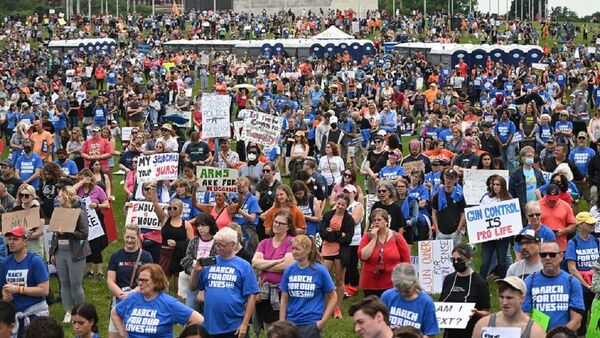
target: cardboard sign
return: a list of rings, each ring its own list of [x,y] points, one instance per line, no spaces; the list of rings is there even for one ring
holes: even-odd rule
[[[122,127],[122,136],[121,134],[122,141],[129,141],[131,138],[131,132],[134,127]]]
[[[104,235],[104,231],[100,222],[99,218],[95,209],[89,208],[91,201],[89,197],[82,199],[81,201],[86,212],[89,224],[88,237],[88,241],[98,238]]]
[[[233,123],[234,133],[234,137],[236,140],[240,140],[241,138],[241,132],[243,128],[243,121],[234,121]]]
[[[16,211],[2,214],[2,234],[5,234],[14,228],[19,226],[23,226],[27,230],[39,227],[40,223],[39,208],[31,208],[29,209]]]
[[[465,215],[469,239],[469,243],[475,244],[517,235],[523,229],[520,207],[518,198],[504,201],[468,208],[465,209]]]
[[[279,137],[281,133],[283,121],[283,117],[276,116],[255,111],[248,111],[244,120],[243,128],[241,138],[242,139],[249,143],[251,142],[261,144],[267,147],[273,147],[277,145]]]
[[[414,170],[422,171],[424,174],[425,170],[425,165],[423,161],[422,160],[418,160],[418,161],[407,162],[402,164],[406,174],[408,175]]]
[[[509,174],[507,170],[491,170],[469,169],[463,169],[463,176],[464,182],[463,189],[466,205],[479,205],[481,199],[487,192],[486,180],[493,175],[498,175],[505,178],[508,186],[508,182]]]
[[[137,181],[139,184],[153,181],[168,180],[174,180],[178,178],[179,153],[162,153],[160,154],[155,154],[138,157],[138,163],[136,175]]]
[[[230,117],[229,110],[231,102],[231,96],[227,95],[202,95],[202,115],[203,133],[202,137],[206,139],[224,137],[230,137]]]
[[[521,328],[515,327],[485,327],[481,329],[481,337],[484,338],[521,338]]]
[[[48,227],[49,231],[69,233],[73,233],[76,227],[80,212],[80,208],[63,208],[59,207],[54,209]]]
[[[471,312],[475,307],[475,303],[465,303],[443,302],[434,302],[439,329],[465,329],[471,316],[472,312]]]
[[[199,184],[198,191],[219,192],[237,192],[237,185],[236,185],[238,174],[238,169],[230,169],[210,167],[201,166],[196,168],[196,176]]]
[[[454,271],[451,260],[451,254],[453,247],[453,240],[435,240],[433,241],[422,241],[418,242],[418,252],[419,262],[418,266],[419,278],[423,290],[428,293],[441,293],[443,281],[444,277]]]
[[[153,203],[149,202],[139,201],[131,201],[131,207],[128,208],[126,217],[125,224],[134,224],[141,228],[156,230],[160,229],[162,225],[156,213],[154,208]],[[166,208],[168,207],[168,204],[160,204],[165,212],[167,212]]]

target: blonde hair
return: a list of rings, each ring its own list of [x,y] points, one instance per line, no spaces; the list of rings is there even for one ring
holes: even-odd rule
[[[34,187],[28,184],[23,183],[25,184],[20,185],[17,192],[17,196],[16,198],[15,205],[19,205],[23,204],[21,199],[20,194],[25,190],[30,194],[32,199],[36,199],[37,197],[36,191]]]
[[[297,245],[301,247],[305,250],[308,250],[308,259],[311,265],[317,262],[322,262],[322,258],[316,245],[314,238],[310,237],[306,235],[298,235],[293,238],[292,245]]]
[[[64,207],[72,208],[74,203],[77,199],[77,195],[75,191],[72,186],[68,186],[61,189],[60,189],[58,194],[62,199],[64,203],[66,206]]]

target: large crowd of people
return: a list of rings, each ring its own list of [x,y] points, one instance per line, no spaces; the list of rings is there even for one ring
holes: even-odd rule
[[[61,319],[50,317],[49,307],[55,298],[49,284],[49,264],[57,270],[64,323],[78,337],[173,337],[175,323],[187,326],[179,337],[245,337],[265,331],[268,337],[321,337],[330,321],[343,318],[342,303],[348,297],[355,330],[362,337],[482,337],[486,327],[519,328],[522,337],[585,337],[592,302],[600,288],[600,201],[597,196],[600,179],[600,56],[592,47],[600,33],[596,26],[554,22],[552,17],[539,24],[478,13],[450,19],[445,13],[395,15],[377,10],[359,18],[354,10],[314,12],[242,13],[208,11],[146,17],[131,13],[118,17],[108,14],[92,16],[32,15],[23,19],[5,18],[0,24],[4,47],[0,52],[0,143],[5,155],[0,164],[0,214],[31,210],[40,223],[3,227],[0,243],[0,337],[51,337],[64,335]],[[245,39],[310,37],[333,24],[359,38],[373,37],[375,53],[354,61],[348,53],[305,58],[268,52],[255,57],[213,50],[172,52],[162,44],[173,39]],[[408,56],[384,49],[384,42],[425,41],[443,43],[458,42],[465,37],[482,44],[541,44],[545,68],[520,62],[515,65],[489,60],[483,65],[431,63],[423,52]],[[518,198],[523,227],[519,234],[473,245],[467,235],[464,176],[467,168],[485,174],[487,191],[477,205],[497,203]],[[412,260],[418,242],[445,239],[453,241],[450,258],[454,271],[444,277],[439,302],[475,304],[466,327],[440,329],[432,296],[425,291]],[[250,110],[283,117],[276,146],[249,142],[233,128]],[[204,138],[202,95],[230,95],[231,136]],[[146,155],[178,153],[178,179],[139,181],[138,160]],[[196,173],[197,166],[237,170],[236,192],[205,192]],[[44,44],[50,40],[109,37],[118,41],[116,50],[51,52]],[[154,227],[119,223],[137,202],[147,202],[159,223]],[[51,242],[44,242],[44,232],[58,212],[72,215],[74,228],[53,225]],[[107,294],[85,295],[83,286],[88,279],[106,280]],[[110,318],[98,317],[92,297],[112,298]],[[182,127],[167,117],[171,111],[190,113],[190,126]],[[123,240],[121,249],[106,253],[110,243]],[[493,313],[491,298],[499,297],[500,311]],[[498,295],[490,294],[488,278],[497,284]],[[108,322],[108,332],[98,332],[99,320]],[[102,252],[111,256],[106,266]]]

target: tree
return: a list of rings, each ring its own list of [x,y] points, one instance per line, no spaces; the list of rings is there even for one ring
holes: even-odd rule
[[[554,19],[554,20],[563,22],[564,21],[572,22],[575,21],[579,21],[579,19],[576,13],[568,8],[569,7],[562,6],[564,7],[557,6],[550,9],[550,14]]]
[[[524,20],[534,18],[539,15],[540,11],[539,10],[540,4],[542,8],[542,13],[545,13],[546,10],[547,0],[514,0],[511,4],[510,9],[508,14],[510,18],[515,18],[515,7],[516,5],[517,13],[516,17],[519,19],[523,18]],[[532,13],[530,13],[530,6],[534,7]]]
[[[465,15],[468,14],[470,4],[473,11],[475,11],[478,2],[477,0],[395,0],[396,8],[399,9],[402,14],[409,14],[414,10],[418,10],[422,12],[424,7],[424,1],[426,1],[426,9],[427,13],[438,12],[448,12],[448,5],[450,1],[453,1],[454,11],[455,15],[461,14]],[[393,0],[379,0],[379,8],[384,9],[391,13],[393,5]]]

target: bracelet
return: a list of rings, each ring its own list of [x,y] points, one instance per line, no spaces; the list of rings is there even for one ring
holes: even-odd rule
[[[25,287],[24,286],[20,286],[19,292],[20,294],[24,294]]]

